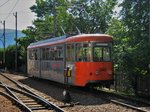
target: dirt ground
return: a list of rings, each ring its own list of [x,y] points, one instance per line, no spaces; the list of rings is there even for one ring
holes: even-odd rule
[[[11,101],[4,97],[0,95],[0,112],[21,112],[21,110],[14,105],[13,105]]]

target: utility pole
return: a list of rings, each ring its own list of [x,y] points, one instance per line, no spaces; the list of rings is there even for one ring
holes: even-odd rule
[[[149,1],[148,5],[149,3],[149,8],[148,6],[149,10],[148,14],[149,18],[149,45],[150,43],[150,0]]]
[[[5,19],[2,23],[2,20],[1,22],[3,25],[3,41],[1,40],[3,44],[4,49],[3,58],[4,69],[6,70],[6,65],[5,52]]]
[[[149,8],[148,6],[148,11],[149,23],[148,21],[149,27],[149,45],[150,43],[150,0],[148,0],[149,4],[148,2],[149,6],[148,4]],[[150,60],[148,66],[149,72],[149,76],[150,74]],[[148,55],[149,55],[149,54],[148,53]]]
[[[56,3],[55,5],[55,0],[53,0],[53,7],[54,7],[53,11],[54,21],[54,32],[53,36],[55,37],[56,33],[56,11],[55,7]]]
[[[3,22],[4,30],[3,34],[4,38],[4,58],[3,56],[4,60],[4,68],[6,71],[6,57],[5,53],[6,55],[5,48],[5,19]]]
[[[15,57],[15,70],[17,73],[18,69],[18,55],[17,42],[17,12],[13,14],[15,17],[15,30],[16,28],[15,32],[15,36],[16,44]]]

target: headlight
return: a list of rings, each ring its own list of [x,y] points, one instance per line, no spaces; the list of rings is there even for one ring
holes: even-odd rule
[[[98,75],[99,75],[100,71],[99,73],[99,70],[96,70],[95,74]]]

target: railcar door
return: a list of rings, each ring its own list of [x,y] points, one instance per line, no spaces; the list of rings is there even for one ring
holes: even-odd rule
[[[72,85],[74,85],[74,79],[75,81],[74,76],[75,78],[74,74],[75,76],[74,71],[75,66],[74,68],[75,56],[75,44],[73,43],[68,43],[70,44],[66,44],[66,57],[65,55],[66,59],[66,61],[65,59],[66,63],[65,66],[70,68],[71,70],[71,76],[69,78],[68,82]]]
[[[38,77],[40,77],[40,49],[38,48],[34,49],[29,49],[28,52],[28,73],[33,76]]]

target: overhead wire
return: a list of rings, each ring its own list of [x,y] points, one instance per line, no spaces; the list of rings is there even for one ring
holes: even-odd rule
[[[0,7],[4,6],[6,3],[10,1],[11,0],[7,0],[7,1],[0,5]]]
[[[17,11],[17,13],[24,14],[32,13],[33,12],[25,11]],[[0,15],[4,15],[13,14],[13,12],[9,13],[0,13]]]
[[[15,4],[10,11],[6,17],[5,19],[6,21],[16,6],[19,2],[21,0],[16,0]]]
[[[15,10],[17,10],[17,6],[18,6],[21,0],[6,0],[8,1],[5,0],[5,3],[1,4],[3,3],[1,2],[0,6],[4,5],[2,6],[6,5],[5,6],[9,3],[11,2],[9,1],[13,1],[13,5],[12,3],[11,8],[9,8],[8,12],[4,12],[0,13],[0,17],[3,16],[3,20],[7,21],[7,23],[15,23],[9,20],[10,16],[12,16],[14,14]],[[34,12],[30,12],[29,9],[30,8],[24,8],[24,9],[16,11],[18,12],[16,13],[23,14],[30,14]],[[29,23],[32,21],[22,21],[24,22],[20,22],[23,23]]]

